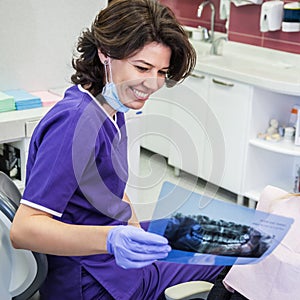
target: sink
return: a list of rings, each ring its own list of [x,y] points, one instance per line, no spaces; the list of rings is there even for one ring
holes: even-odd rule
[[[225,42],[222,55],[209,55],[210,46],[200,44],[196,45],[198,55],[196,69],[207,73],[247,83],[258,86],[276,90],[294,94],[300,95],[300,55],[260,47],[232,42]]]
[[[274,62],[273,60],[269,60],[261,58],[260,59],[256,59],[252,57],[234,55],[234,53],[230,54],[226,54],[218,56],[210,55],[204,55],[199,57],[199,61],[203,63],[218,64],[220,67],[233,68],[238,70],[242,70],[254,72],[265,70],[275,71],[275,69],[279,71],[283,71],[285,70],[292,71],[297,68],[296,64],[291,62],[279,61]]]
[[[281,68],[286,69],[291,69],[296,67],[296,65],[295,64],[287,63],[283,61],[278,61],[280,62],[273,63],[272,66]]]

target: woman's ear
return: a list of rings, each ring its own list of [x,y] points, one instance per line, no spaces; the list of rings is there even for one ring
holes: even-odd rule
[[[99,58],[103,65],[104,63],[105,65],[105,63],[108,59],[107,55],[103,54],[101,50],[98,48],[98,54]]]

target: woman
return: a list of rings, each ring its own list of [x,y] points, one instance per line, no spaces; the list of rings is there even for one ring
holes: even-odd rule
[[[98,14],[90,30],[83,31],[78,43],[78,57],[72,60],[76,73],[71,77],[74,85],[66,91],[64,99],[54,106],[38,125],[31,140],[27,166],[26,187],[11,229],[11,239],[14,246],[48,254],[49,272],[41,291],[42,299],[159,299],[167,287],[181,282],[201,279],[213,281],[222,268],[171,264],[156,261],[167,256],[170,246],[165,238],[145,231],[138,224],[128,198],[124,193],[127,176],[127,141],[124,114],[129,108],[140,110],[151,94],[166,84],[170,86],[188,76],[195,64],[195,53],[182,29],[169,9],[152,0],[116,0]]]

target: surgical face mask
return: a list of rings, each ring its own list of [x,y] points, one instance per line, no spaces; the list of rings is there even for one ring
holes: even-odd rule
[[[109,58],[104,64],[106,80],[106,83],[102,91],[102,94],[106,101],[111,107],[117,111],[125,113],[130,109],[124,105],[120,100],[118,96],[116,85],[113,83],[112,76],[111,63]],[[108,73],[108,69],[109,67],[109,71]]]

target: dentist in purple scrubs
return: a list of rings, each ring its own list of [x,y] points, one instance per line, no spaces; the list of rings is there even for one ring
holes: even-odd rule
[[[124,192],[128,175],[127,170],[127,139],[124,115],[129,109],[141,109],[149,96],[164,85],[171,86],[189,75],[195,65],[196,55],[183,30],[170,10],[155,0],[117,0],[111,2],[108,7],[99,12],[90,29],[86,29],[78,39],[77,56],[73,58],[74,74],[72,78],[73,86],[66,90],[64,98],[53,107],[40,122],[32,137],[29,150],[25,190],[11,229],[11,240],[15,248],[31,250],[47,254],[49,269],[47,277],[40,291],[42,299],[65,300],[119,299],[146,300],[164,299],[164,291],[167,287],[183,282],[194,280],[214,281],[222,267],[177,264],[157,261],[167,256],[171,249],[164,237],[144,231],[138,223],[129,200]]]

